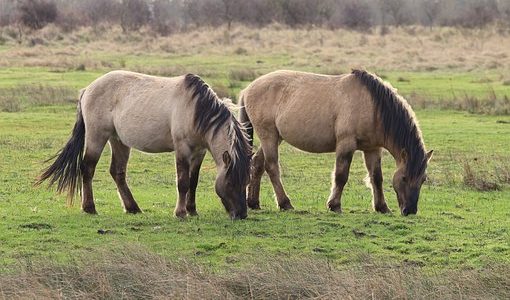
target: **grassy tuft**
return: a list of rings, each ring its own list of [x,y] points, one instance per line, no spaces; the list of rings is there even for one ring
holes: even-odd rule
[[[254,80],[260,75],[257,72],[252,69],[248,68],[243,68],[241,69],[235,69],[230,71],[229,74],[229,79],[232,81],[245,81],[249,82]]]
[[[477,172],[473,170],[470,164],[466,162],[464,165],[464,170],[463,181],[465,185],[479,191],[489,191],[500,190],[501,188],[500,184],[496,180],[490,173],[484,172],[479,171]]]
[[[0,111],[5,112],[17,112],[21,111],[21,104],[19,100],[20,99],[10,97],[2,96],[0,96]]]
[[[18,112],[29,106],[40,106],[72,103],[77,101],[77,90],[72,88],[55,86],[37,85],[19,85],[12,88],[5,88],[0,90],[0,111],[9,112]]]
[[[466,111],[470,113],[477,114],[502,115],[510,115],[510,98],[506,95],[499,98],[497,97],[490,97],[480,98],[470,95],[464,95],[464,97],[455,97],[452,99],[446,99],[440,100],[422,96],[415,93],[412,93],[407,99],[408,101],[414,109],[434,109],[449,110]]]

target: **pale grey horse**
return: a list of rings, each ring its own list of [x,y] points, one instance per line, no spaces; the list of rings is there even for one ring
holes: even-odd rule
[[[110,172],[115,182],[125,211],[129,213],[141,212],[126,182],[126,170],[131,148],[146,152],[154,153],[175,151],[177,178],[178,199],[174,214],[178,217],[196,214],[195,195],[201,165],[207,149],[211,153],[217,168],[217,175],[215,189],[225,208],[233,219],[246,218],[247,212],[245,189],[249,179],[249,170],[251,149],[244,130],[229,108],[201,78],[191,74],[172,78],[158,77],[124,71],[113,71],[97,79],[82,91],[77,110],[77,118],[71,137],[65,146],[56,156],[56,160],[40,175],[39,183],[49,178],[50,184],[57,183],[58,192],[68,191],[68,199],[72,200],[76,191],[81,188],[81,207],[84,212],[96,213],[92,188],[92,181],[96,165],[107,142],[109,142],[112,152]]]

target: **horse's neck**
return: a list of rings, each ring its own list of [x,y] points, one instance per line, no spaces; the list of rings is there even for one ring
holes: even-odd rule
[[[205,138],[207,146],[215,162],[217,167],[223,166],[224,164],[223,159],[223,155],[225,151],[230,152],[230,140],[228,136],[228,132],[227,128],[220,128],[214,135],[214,129],[210,130],[206,134]]]
[[[389,151],[390,153],[394,158],[397,166],[401,166],[404,162],[402,158],[402,153],[406,149],[396,145],[391,141],[386,140],[383,147]],[[408,153],[407,154],[408,150],[406,150],[407,160],[405,163],[407,164],[411,163],[410,156],[413,156],[417,154],[415,153]],[[423,146],[423,143],[421,139],[419,139],[414,142],[419,143]],[[425,152],[423,152],[423,153],[425,157]],[[420,151],[425,151],[423,147],[423,150]]]
[[[393,142],[386,139],[386,141],[384,143],[383,147],[388,150],[395,160],[397,166],[402,164],[402,152],[403,148],[400,147],[395,145]]]

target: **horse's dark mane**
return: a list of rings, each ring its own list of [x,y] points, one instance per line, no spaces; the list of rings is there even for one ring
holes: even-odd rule
[[[387,85],[378,77],[363,70],[353,70],[352,72],[370,92],[375,105],[375,110],[383,126],[385,140],[391,143],[400,149],[405,149],[407,156],[407,175],[410,180],[417,179],[425,170],[427,162],[425,149],[420,130],[410,107],[407,103],[391,86]]]
[[[239,123],[227,105],[220,100],[216,94],[199,76],[192,74],[185,75],[186,88],[193,91],[192,96],[196,101],[195,106],[194,122],[198,132],[205,135],[209,130],[213,130],[213,137],[228,121],[228,134],[231,142],[230,149],[230,153],[232,161],[227,172],[231,182],[234,186],[238,186],[248,181],[249,175],[249,170],[251,154],[251,150],[246,133],[243,126]]]
[[[194,119],[195,124],[199,133],[204,134],[211,129],[214,130],[214,135],[218,132],[223,124],[229,120],[232,115],[230,111],[218,98],[216,94],[199,76],[192,74],[187,74],[185,77],[185,82],[186,88],[193,91],[192,98],[196,99]]]

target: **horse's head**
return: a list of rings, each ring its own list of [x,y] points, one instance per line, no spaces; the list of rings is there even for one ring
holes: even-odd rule
[[[232,219],[245,219],[247,216],[246,189],[248,182],[249,176],[238,176],[234,170],[239,166],[234,166],[235,163],[228,151],[223,152],[223,160],[224,166],[219,171],[216,180],[215,187],[217,195],[219,196],[225,208],[230,215]]]
[[[410,214],[416,214],[418,209],[418,204],[419,196],[422,184],[426,181],[426,168],[428,163],[432,156],[433,151],[431,149],[425,156],[422,162],[423,166],[420,170],[419,174],[413,174],[413,176],[409,176],[408,168],[410,167],[406,151],[402,151],[398,166],[393,178],[393,187],[397,195],[397,198],[402,215],[406,216]]]

